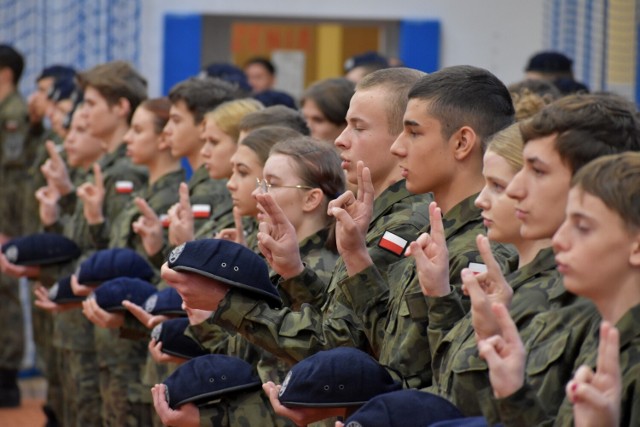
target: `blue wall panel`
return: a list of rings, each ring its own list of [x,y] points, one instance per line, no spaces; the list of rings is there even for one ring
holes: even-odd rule
[[[440,21],[434,20],[424,21],[406,20],[401,22],[400,31],[399,55],[401,59],[407,67],[418,69],[425,72],[433,72],[438,70],[440,66],[441,25]]]

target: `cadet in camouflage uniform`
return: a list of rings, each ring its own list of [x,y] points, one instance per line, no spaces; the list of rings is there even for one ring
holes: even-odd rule
[[[225,180],[212,180],[203,162],[201,151],[204,142],[201,132],[201,128],[205,113],[213,110],[224,102],[233,100],[237,94],[234,86],[219,79],[208,78],[204,79],[192,78],[179,83],[172,88],[169,94],[169,98],[172,104],[169,122],[165,125],[165,130],[171,149],[172,155],[177,158],[186,157],[193,172],[188,184],[190,202],[193,208],[194,230],[198,230],[207,220],[215,220],[229,213],[232,207],[231,199],[225,185]],[[171,248],[166,240],[162,242],[152,242],[155,251],[147,254],[151,261],[158,268],[164,263]],[[147,235],[142,231],[143,238],[154,238]]]
[[[347,128],[336,141],[348,179],[354,185],[361,180],[362,166],[357,167],[357,161],[364,159],[371,167],[375,189],[371,191],[371,197],[376,196],[370,223],[367,227],[367,245],[378,265],[386,266],[402,258],[403,251],[389,251],[380,244],[383,233],[388,232],[407,240],[414,239],[418,231],[426,222],[424,196],[412,196],[406,189],[395,160],[384,151],[390,147],[401,128],[401,113],[405,107],[407,90],[424,74],[413,70],[395,68],[374,73],[360,84],[351,102]],[[349,345],[367,349],[368,345],[357,318],[344,302],[336,285],[346,274],[344,260],[339,259],[327,291],[316,273],[290,255],[294,252],[288,247],[275,242],[266,246],[274,255],[274,270],[283,276],[279,286],[295,299],[290,303],[295,307],[305,301],[314,301],[314,305],[302,305],[299,312],[290,309],[272,310],[265,304],[231,291],[220,305],[210,322],[218,323],[228,329],[239,332],[249,340],[288,362],[296,362],[320,350],[340,345]],[[329,315],[335,312],[336,323],[328,323]],[[362,134],[356,130],[364,127],[368,130]]]
[[[26,178],[25,171],[28,166],[24,144],[28,126],[27,105],[18,91],[18,85],[24,66],[24,60],[20,53],[8,45],[0,45],[0,183],[0,245],[9,239],[21,235],[22,211],[24,199]],[[20,393],[17,383],[17,374],[22,362],[24,345],[22,307],[20,302],[18,280],[2,274],[0,278],[0,324],[4,325],[0,330],[0,340],[4,343],[0,352],[0,407],[14,407],[20,405]]]
[[[407,188],[414,193],[433,192],[435,201],[429,208],[431,224],[426,230],[431,236],[423,236],[411,246],[412,255],[424,251],[420,259],[427,262],[431,279],[445,288],[445,293],[460,292],[461,284],[460,272],[471,264],[483,262],[475,244],[475,237],[484,231],[480,210],[474,206],[475,193],[482,188],[482,142],[512,122],[514,111],[509,93],[504,85],[488,71],[472,67],[463,66],[448,68],[421,78],[410,91],[408,104],[404,117],[405,129],[390,151],[398,157],[407,177]],[[423,267],[418,270],[413,256],[391,266],[385,278],[360,244],[357,249],[343,254],[350,277],[339,284],[366,328],[367,337],[380,363],[396,370],[409,387],[425,387],[431,384],[431,360],[427,333],[428,321],[425,299],[418,278],[424,274]],[[498,244],[494,249],[499,263],[507,272],[511,267],[507,264],[516,252]],[[338,219],[344,218],[344,228],[354,221],[346,212],[339,211]],[[434,251],[430,240],[439,244],[446,242],[447,251]],[[338,240],[346,238],[338,222]],[[432,146],[452,147],[440,152]],[[345,243],[346,247],[355,248],[353,244]],[[416,347],[425,350],[416,353]],[[465,86],[464,81],[474,81]]]

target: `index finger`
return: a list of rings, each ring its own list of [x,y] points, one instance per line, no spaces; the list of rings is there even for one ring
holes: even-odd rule
[[[98,163],[94,163],[93,167],[94,177],[94,183],[99,190],[104,190],[104,180],[101,167]]]
[[[479,234],[476,238],[476,244],[483,260],[487,268],[487,271],[492,275],[498,275],[503,278],[502,270],[492,253],[490,244],[489,239],[485,236]]]
[[[237,207],[233,207],[233,215],[235,228],[237,232],[237,236],[236,237],[237,243],[243,244],[244,245],[245,244],[244,229],[243,225],[242,216],[240,213],[240,211]]]
[[[54,142],[50,140],[46,140],[45,147],[49,156],[51,160],[57,164],[59,164],[63,163],[63,161],[60,155]]]
[[[446,244],[446,239],[441,210],[435,201],[432,201],[429,206],[430,230],[430,235],[435,243],[441,246]]]
[[[272,195],[268,193],[264,194],[260,194],[256,195],[256,198],[261,205],[271,221],[271,224],[276,225],[281,225],[289,221],[281,208],[274,199]]]
[[[189,196],[189,191],[188,186],[186,183],[182,182],[179,187],[179,204],[183,211],[187,212],[191,215],[191,206]]]
[[[138,305],[127,300],[123,300],[122,304],[130,313],[140,321],[143,325],[148,326],[148,323],[152,315]]]
[[[357,168],[358,200],[368,205],[372,205],[373,203],[375,190],[372,182],[371,173],[368,167],[366,167],[362,161],[357,161]]]
[[[603,321],[600,327],[600,338],[598,352],[596,374],[602,373],[612,375],[616,378],[620,377],[619,343],[619,331],[612,325],[609,322]]]
[[[134,202],[142,215],[146,218],[150,220],[158,221],[158,217],[156,213],[149,205],[146,200],[140,197],[135,197]]]

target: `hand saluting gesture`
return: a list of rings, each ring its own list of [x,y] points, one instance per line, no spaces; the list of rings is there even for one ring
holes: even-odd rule
[[[87,221],[90,225],[99,224],[104,222],[103,209],[103,204],[105,195],[104,182],[101,168],[99,164],[95,163],[93,166],[94,176],[94,183],[89,182],[83,183],[77,190],[77,196],[83,201],[84,215]]]

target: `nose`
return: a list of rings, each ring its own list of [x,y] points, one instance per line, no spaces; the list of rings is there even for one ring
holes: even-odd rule
[[[515,175],[507,187],[506,192],[507,196],[511,198],[516,200],[520,200],[524,199],[525,193],[523,183],[523,168]]]
[[[562,224],[553,236],[552,241],[552,246],[555,253],[561,252],[567,250],[568,244],[568,233],[567,235],[570,220],[568,217]]]
[[[487,185],[485,185],[474,202],[475,206],[483,210],[488,210],[490,207],[489,201],[486,192],[488,189]]]
[[[336,147],[344,149],[348,149],[350,145],[347,134],[350,128],[350,125],[348,125],[345,128],[336,139],[335,138],[334,144]]]
[[[403,136],[404,132],[403,131],[396,139],[391,146],[390,149],[391,154],[399,158],[405,158],[407,155],[407,151],[404,142]]]

